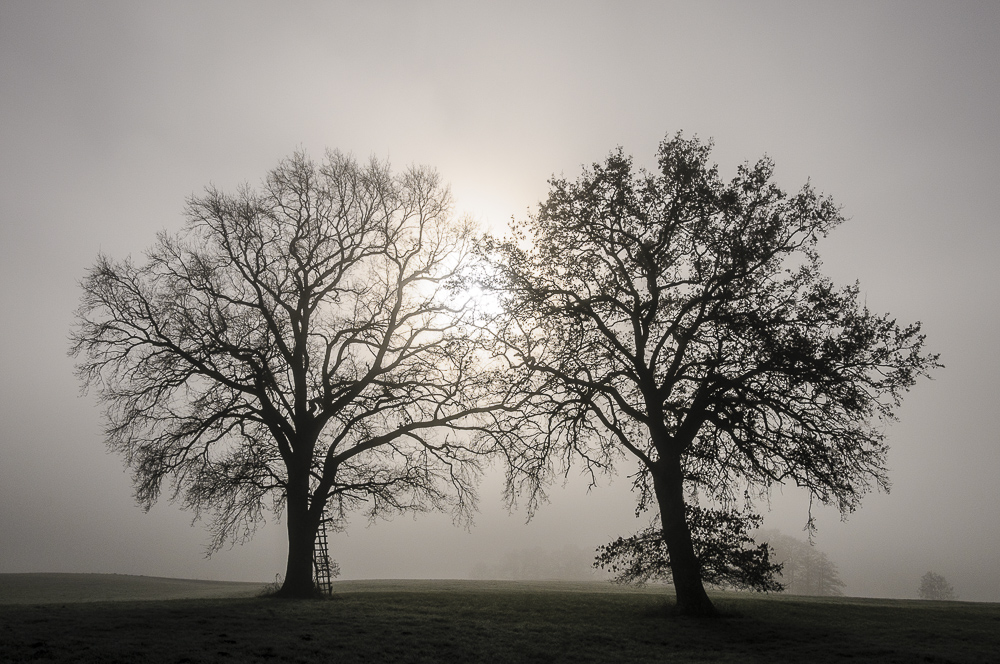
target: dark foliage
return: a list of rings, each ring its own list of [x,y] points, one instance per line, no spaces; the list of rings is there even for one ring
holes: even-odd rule
[[[838,206],[808,185],[789,195],[773,182],[773,164],[767,159],[740,166],[734,178],[726,183],[709,160],[711,145],[677,135],[661,142],[655,172],[638,171],[620,149],[573,181],[555,178],[537,214],[515,228],[512,239],[487,243],[494,271],[490,283],[501,296],[507,314],[497,331],[510,356],[534,373],[532,410],[526,412],[508,443],[511,484],[538,493],[559,467],[580,461],[591,474],[608,471],[626,457],[636,463],[635,485],[639,508],[657,506],[681,610],[706,614],[714,612],[702,586],[684,503],[694,491],[723,506],[749,502],[775,484],[793,483],[806,488],[814,499],[850,513],[873,487],[887,488],[885,426],[914,382],[937,365],[937,357],[925,352],[919,324],[903,324],[865,308],[858,285],[837,288],[823,276],[816,243],[843,220]]]
[[[758,591],[782,591],[784,586],[775,577],[781,572],[782,564],[772,563],[773,553],[767,543],[757,544],[748,532],[760,526],[761,516],[688,505],[686,512],[701,577],[704,582],[715,586]],[[615,582],[644,584],[649,581],[672,581],[669,553],[660,528],[651,527],[628,538],[620,538],[599,548],[595,566],[615,573]]]

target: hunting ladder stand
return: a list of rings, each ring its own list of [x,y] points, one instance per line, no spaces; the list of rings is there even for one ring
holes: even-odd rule
[[[327,518],[325,510],[317,530],[314,546],[313,562],[315,583],[320,593],[328,597],[332,596],[333,592],[332,578],[339,575],[339,566],[330,559],[328,549],[328,538],[326,526]]]

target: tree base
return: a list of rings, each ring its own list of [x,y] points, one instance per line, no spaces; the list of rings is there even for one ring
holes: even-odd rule
[[[316,585],[302,586],[290,585],[286,583],[274,592],[268,594],[267,596],[276,598],[289,599],[326,599],[327,597]]]
[[[676,613],[681,616],[702,619],[716,619],[721,616],[710,600],[703,602],[687,602],[683,603],[679,602],[676,605]]]

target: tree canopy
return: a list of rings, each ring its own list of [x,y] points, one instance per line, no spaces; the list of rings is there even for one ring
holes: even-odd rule
[[[841,579],[837,567],[824,552],[818,549],[812,542],[804,541],[772,529],[759,531],[755,535],[756,539],[766,542],[773,552],[772,558],[781,565],[780,580],[786,592],[799,595],[830,596],[842,596],[845,584]]]
[[[944,576],[930,571],[921,577],[921,582],[918,591],[918,595],[921,599],[941,601],[948,601],[957,599],[958,597],[954,589]]]
[[[511,373],[495,374],[478,330],[476,308],[461,291],[471,259],[473,226],[453,217],[449,192],[432,169],[413,167],[398,175],[376,159],[365,165],[333,151],[319,165],[298,152],[271,171],[258,190],[245,185],[232,195],[212,188],[188,201],[186,227],[176,235],[162,233],[143,259],[118,261],[101,255],[82,282],[83,296],[72,338],[80,378],[105,405],[107,443],[133,469],[137,500],[148,508],[159,496],[166,481],[185,506],[212,515],[213,547],[251,536],[268,508],[284,514],[290,539],[283,594],[304,595],[312,591],[311,564],[314,538],[321,519],[341,528],[349,512],[363,507],[369,515],[446,507],[467,515],[474,502],[478,457],[474,434],[484,413],[514,403],[504,391]]]
[[[741,165],[728,183],[710,161],[711,144],[677,135],[660,143],[655,172],[637,169],[620,148],[573,181],[556,177],[537,213],[514,227],[514,237],[486,244],[494,269],[491,282],[508,314],[498,333],[510,352],[534,372],[532,411],[524,416],[512,483],[537,491],[552,474],[555,458],[582,463],[590,473],[612,470],[624,457],[632,460],[639,508],[657,508],[681,611],[712,615],[687,519],[687,503],[694,497],[728,506],[751,502],[775,484],[789,482],[806,488],[814,499],[849,513],[872,487],[888,488],[884,423],[893,419],[905,391],[937,364],[936,356],[926,353],[919,324],[898,324],[891,316],[873,313],[862,303],[858,284],[838,288],[822,275],[817,243],[843,220],[839,207],[808,184],[792,195],[775,185],[771,160]]]

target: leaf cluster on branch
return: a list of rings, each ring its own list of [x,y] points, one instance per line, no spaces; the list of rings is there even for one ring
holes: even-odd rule
[[[758,515],[688,505],[686,511],[702,580],[706,583],[717,587],[766,592],[784,591],[784,586],[775,578],[782,572],[782,564],[772,562],[775,553],[767,543],[757,544],[751,534],[763,521]],[[620,537],[608,544],[598,547],[594,567],[613,572],[616,583],[643,585],[651,581],[672,582],[670,557],[660,528],[650,527],[635,535],[626,538]]]

